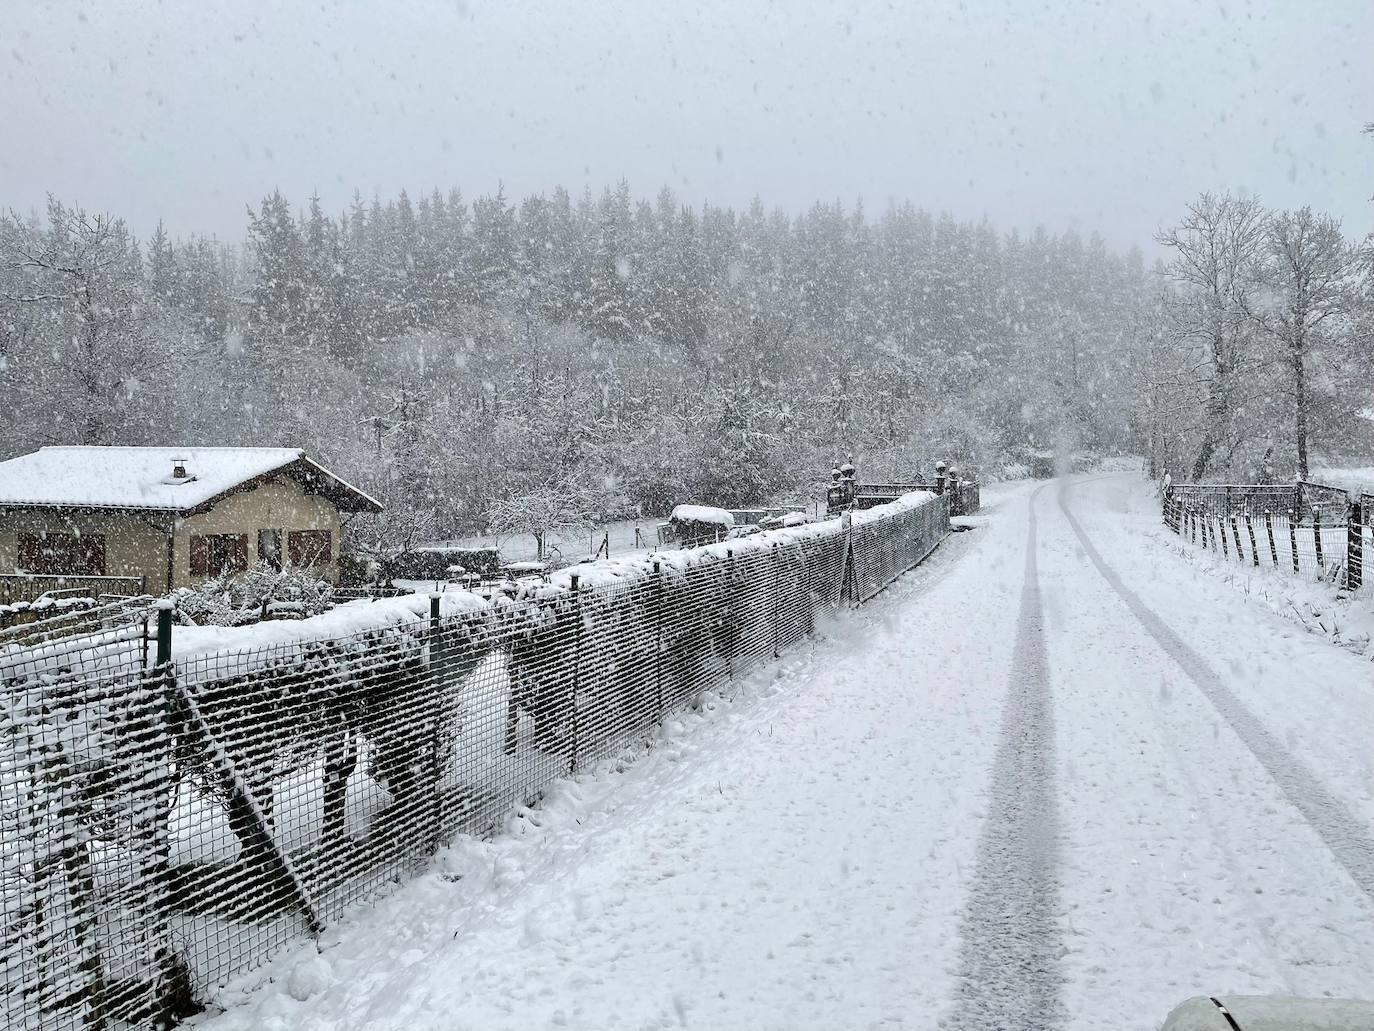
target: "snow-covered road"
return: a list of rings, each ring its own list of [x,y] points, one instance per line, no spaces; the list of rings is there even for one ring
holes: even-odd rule
[[[656,749],[624,770],[609,768],[561,786],[540,810],[521,814],[497,840],[455,845],[429,874],[330,933],[320,958],[303,950],[272,965],[278,983],[224,998],[235,1006],[205,1023],[212,1028],[851,1028],[1156,1028],[1173,1003],[1193,994],[1274,992],[1374,996],[1374,666],[1294,626],[1163,546],[1156,505],[1136,473],[1014,487],[994,497],[974,532],[954,535],[925,564],[859,613],[846,615],[737,692],[670,723]]]

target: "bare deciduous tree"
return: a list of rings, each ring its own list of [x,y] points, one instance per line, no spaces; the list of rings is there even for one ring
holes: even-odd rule
[[[1266,212],[1257,199],[1206,193],[1190,205],[1181,224],[1160,234],[1157,240],[1174,252],[1167,274],[1183,288],[1171,310],[1176,329],[1183,339],[1197,342],[1203,355],[1197,370],[1205,395],[1201,439],[1190,473],[1198,481],[1216,462],[1219,449],[1225,448],[1227,461],[1245,436],[1236,419],[1243,398],[1239,394],[1241,376],[1252,359],[1247,339],[1251,324],[1248,297],[1265,240]]]
[[[1282,360],[1289,376],[1288,390],[1291,400],[1297,476],[1305,480],[1309,473],[1309,434],[1311,395],[1308,364],[1314,347],[1324,332],[1350,316],[1355,310],[1357,278],[1362,260],[1360,250],[1346,242],[1339,220],[1303,208],[1295,212],[1285,210],[1268,220],[1264,256],[1258,278],[1271,292],[1253,298],[1252,316],[1257,324],[1281,346]]]
[[[26,317],[32,324],[48,324],[53,342],[50,358],[56,377],[40,384],[39,396],[50,405],[58,394],[75,391],[76,397],[68,407],[81,419],[77,436],[83,444],[111,443],[120,437],[133,398],[151,384],[161,360],[153,347],[149,305],[144,297],[139,252],[123,221],[104,215],[90,215],[79,207],[69,208],[50,198],[45,229],[10,212],[0,222],[0,264],[9,285],[2,300],[7,307],[27,309]]]
[[[565,480],[528,488],[519,496],[508,495],[491,499],[487,509],[487,518],[490,529],[495,533],[509,535],[528,534],[535,539],[537,556],[544,559],[549,535],[553,531],[577,528],[583,529],[594,525],[598,499],[577,483]]]

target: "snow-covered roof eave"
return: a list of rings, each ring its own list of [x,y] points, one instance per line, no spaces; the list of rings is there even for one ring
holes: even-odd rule
[[[384,506],[369,494],[321,466],[306,455],[302,455],[299,461],[307,464],[320,475],[333,481],[346,491],[361,500],[363,504],[357,507],[349,508],[336,504],[341,510],[353,512],[369,512],[373,514],[384,512]]]
[[[162,513],[180,516],[187,514],[190,510],[177,507],[151,504],[128,505],[68,502],[34,501],[0,501],[0,512],[15,510],[55,510],[100,513],[104,512],[113,513]]]
[[[297,448],[195,448],[50,447],[0,465],[9,490],[0,489],[0,510],[161,513],[184,517],[207,511],[225,498],[250,489],[276,476],[285,475],[298,482],[309,492],[321,494],[340,511],[378,513],[384,509],[378,500],[327,470]],[[170,466],[183,454],[191,456],[189,476],[182,480],[161,477],[149,462]],[[53,452],[62,452],[63,464],[55,466]],[[53,483],[56,476],[63,476],[65,482]],[[88,471],[83,463],[95,462]]]

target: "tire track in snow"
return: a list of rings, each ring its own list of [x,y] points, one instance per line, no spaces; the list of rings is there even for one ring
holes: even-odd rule
[[[1310,825],[1358,887],[1374,902],[1374,841],[1348,807],[1325,787],[1321,780],[1301,760],[1289,753],[1277,738],[1216,675],[1207,663],[1126,586],[1119,575],[1106,563],[1069,508],[1066,495],[1071,485],[1064,483],[1058,493],[1059,506],[1093,565],[1163,650],[1179,666],[1226,721],[1287,798]]]
[[[1055,778],[1053,711],[1037,568],[1035,504],[1043,486],[1029,500],[1025,572],[1000,739],[993,766],[989,810],[979,837],[974,878],[961,922],[959,983],[952,1009],[941,1022],[943,1028],[985,1031],[999,1028],[1047,1031],[1062,1024],[1060,960],[1064,952],[1059,919],[1059,849]]]

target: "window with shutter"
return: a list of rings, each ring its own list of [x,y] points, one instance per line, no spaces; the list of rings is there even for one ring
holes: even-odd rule
[[[327,564],[332,560],[332,535],[330,530],[302,530],[288,533],[288,554],[292,565],[299,567],[312,567]]]
[[[206,577],[210,576],[207,537],[194,535],[190,537],[189,550],[190,574],[193,576]]]
[[[106,567],[105,535],[41,532],[17,534],[18,565],[27,572],[45,575],[104,575]]]
[[[248,539],[246,534],[191,535],[189,554],[191,576],[213,577],[225,573],[236,573],[248,569]]]
[[[36,572],[41,561],[42,546],[39,534],[22,532],[17,535],[18,564],[20,569],[26,572]]]

